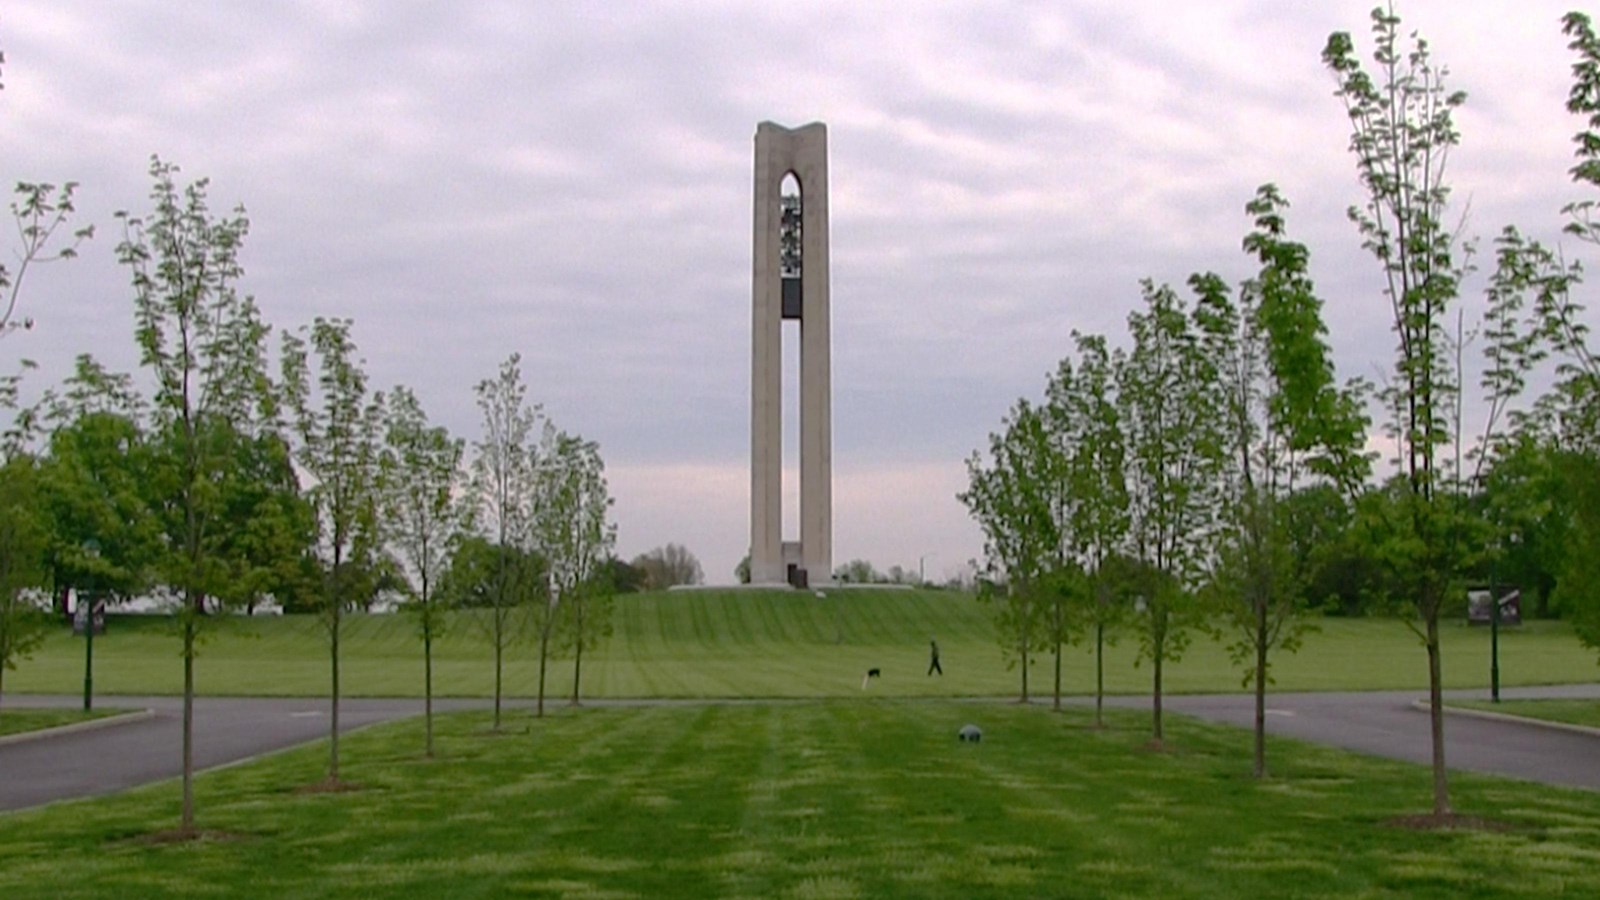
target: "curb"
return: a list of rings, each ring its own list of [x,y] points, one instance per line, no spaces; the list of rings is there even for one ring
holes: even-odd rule
[[[1450,715],[1516,724],[1528,725],[1553,730],[1586,735],[1600,738],[1600,728],[1477,709],[1451,706],[1446,704],[1443,711]],[[1429,711],[1429,703],[1425,700],[1417,700],[1412,703],[1412,708],[1424,711]]]
[[[155,717],[155,711],[151,709],[144,709],[48,728],[0,736],[0,747],[88,731],[146,720]]]

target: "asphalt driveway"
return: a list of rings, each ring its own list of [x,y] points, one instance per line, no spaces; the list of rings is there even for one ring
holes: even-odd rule
[[[181,775],[182,700],[178,697],[105,696],[96,699],[100,706],[152,709],[153,717],[127,723],[0,746],[0,810],[12,810],[60,800],[108,793]],[[197,770],[219,766],[325,737],[329,731],[327,699],[209,698],[196,699],[194,763]],[[341,702],[340,732],[421,713],[422,702],[414,699],[348,699]],[[69,696],[6,696],[6,706],[77,706],[80,700]],[[436,708],[482,705],[477,701],[436,702]]]
[[[1425,690],[1351,693],[1291,693],[1267,695],[1267,726],[1269,733],[1427,765],[1432,764],[1428,713],[1413,704],[1427,696]],[[1521,722],[1495,721],[1449,714],[1445,718],[1446,764],[1452,768],[1600,791],[1600,735],[1569,732]],[[1247,694],[1170,696],[1164,699],[1167,710],[1246,728],[1253,727],[1253,697]],[[1502,689],[1502,699],[1541,698],[1600,698],[1600,684]],[[1487,690],[1446,691],[1447,699],[1489,699]],[[1118,697],[1115,705],[1148,708],[1148,698]]]

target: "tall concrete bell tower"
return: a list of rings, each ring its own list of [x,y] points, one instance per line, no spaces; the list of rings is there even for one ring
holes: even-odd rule
[[[832,570],[831,491],[831,396],[828,190],[826,126],[819,122],[792,129],[762,121],[755,134],[753,246],[753,333],[750,548],[752,583],[787,583],[801,587],[829,582]],[[800,540],[784,541],[782,507],[782,323],[797,320],[800,337],[799,383],[800,387]],[[783,183],[791,174],[799,188],[796,195],[784,196]]]

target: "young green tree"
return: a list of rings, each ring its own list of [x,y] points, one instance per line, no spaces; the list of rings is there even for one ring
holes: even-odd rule
[[[146,589],[161,546],[159,523],[152,511],[149,486],[150,450],[137,423],[114,412],[90,412],[51,431],[47,455],[40,464],[38,499],[48,518],[50,535],[48,557],[52,580],[64,597],[67,588],[82,590],[92,582],[97,592],[127,599]],[[85,556],[82,548],[92,539],[100,549],[91,560]]]
[[[543,608],[536,607],[535,624],[540,643],[540,667],[537,714],[543,716],[547,656],[553,632],[559,628],[562,647],[574,653],[572,705],[580,701],[583,653],[610,633],[611,593],[604,577],[615,539],[615,530],[608,520],[612,505],[597,444],[572,435],[548,429],[536,458],[536,524],[538,546],[546,562],[547,590]]]
[[[1546,433],[1528,426],[1498,443],[1492,460],[1482,478],[1481,491],[1475,499],[1481,515],[1489,522],[1498,544],[1474,576],[1496,585],[1519,586],[1522,592],[1523,615],[1542,619],[1553,615],[1552,598],[1572,543],[1571,526],[1576,511],[1571,493],[1564,487],[1560,455]]]
[[[1334,32],[1323,51],[1323,61],[1333,72],[1352,127],[1351,144],[1367,199],[1362,207],[1352,206],[1348,214],[1382,267],[1398,345],[1395,383],[1385,386],[1385,400],[1392,413],[1396,455],[1406,482],[1405,547],[1416,550],[1405,566],[1413,575],[1412,598],[1422,619],[1433,703],[1434,812],[1441,816],[1450,812],[1444,766],[1443,722],[1437,692],[1438,653],[1437,618],[1452,567],[1445,552],[1440,452],[1450,437],[1445,416],[1457,389],[1449,380],[1446,310],[1457,291],[1456,243],[1444,220],[1449,192],[1444,177],[1449,151],[1458,141],[1451,114],[1465,96],[1445,92],[1442,70],[1433,66],[1426,43],[1418,39],[1409,53],[1400,44],[1398,16],[1379,7],[1372,13],[1378,80],[1369,75],[1356,56],[1348,33]]]
[[[1074,333],[1077,367],[1065,360],[1047,386],[1046,414],[1063,483],[1056,488],[1056,503],[1060,505],[1058,532],[1063,542],[1061,555],[1073,576],[1064,585],[1071,589],[1060,597],[1068,606],[1062,617],[1075,627],[1092,630],[1096,672],[1096,728],[1103,725],[1104,685],[1104,653],[1108,630],[1120,619],[1122,607],[1116,598],[1106,565],[1124,544],[1128,528],[1128,496],[1124,473],[1126,450],[1115,399],[1114,360],[1103,337]],[[1066,628],[1052,629],[1063,638]]]
[[[1223,528],[1219,531],[1213,582],[1225,618],[1233,628],[1232,659],[1247,670],[1245,681],[1255,692],[1254,776],[1265,777],[1265,698],[1272,650],[1297,650],[1304,629],[1302,572],[1297,568],[1287,500],[1296,489],[1316,483],[1330,483],[1348,497],[1359,491],[1367,478],[1367,461],[1361,451],[1367,425],[1358,388],[1337,386],[1319,300],[1307,272],[1309,254],[1303,245],[1287,239],[1283,213],[1288,205],[1274,185],[1263,185],[1245,208],[1256,226],[1243,245],[1262,264],[1259,273],[1241,286],[1238,311],[1218,301],[1218,324],[1229,336],[1213,351],[1222,363],[1228,454],[1224,475]]]
[[[1593,649],[1600,649],[1600,551],[1600,505],[1600,468],[1588,460],[1568,454],[1560,457],[1561,488],[1565,499],[1570,504],[1571,516],[1566,528],[1567,546],[1559,574],[1555,599],[1565,618],[1569,619],[1583,644]]]
[[[48,616],[26,596],[26,589],[43,584],[45,574],[43,565],[47,534],[39,515],[35,493],[36,467],[30,456],[15,456],[0,463],[0,699],[3,695],[5,672],[16,668],[18,662],[28,657],[44,638]]]
[[[1571,39],[1567,47],[1578,57],[1571,67],[1573,79],[1566,106],[1569,112],[1584,118],[1583,129],[1574,136],[1576,164],[1568,171],[1574,183],[1600,189],[1600,37],[1596,36],[1590,16],[1574,10],[1563,17],[1563,33]],[[1591,244],[1600,245],[1600,222],[1595,218],[1600,202],[1592,197],[1586,197],[1568,204],[1562,211],[1569,216],[1568,232]]]
[[[1044,643],[1052,655],[1052,710],[1062,709],[1062,673],[1064,648],[1073,644],[1081,637],[1082,624],[1077,614],[1089,595],[1087,574],[1072,550],[1073,513],[1080,499],[1072,494],[1072,459],[1077,437],[1067,432],[1068,421],[1059,408],[1058,396],[1076,394],[1076,374],[1070,358],[1063,358],[1047,381],[1045,402],[1038,410],[1041,429],[1040,468],[1051,519],[1051,529],[1059,542],[1040,579]]]
[[[23,281],[31,265],[76,256],[76,246],[93,235],[93,225],[76,230],[70,245],[52,253],[47,249],[55,234],[74,212],[74,196],[77,186],[76,182],[66,182],[59,190],[52,184],[20,182],[15,187],[16,198],[11,207],[21,245],[15,252],[18,262],[14,272],[0,262],[0,339],[14,329],[32,327],[31,318],[18,318],[16,314]],[[4,63],[4,54],[0,52],[0,64]]]
[[[73,198],[78,184],[69,181],[59,188],[49,183],[18,182],[10,207],[20,245],[12,250],[17,261],[15,270],[0,261],[0,339],[15,330],[32,328],[33,318],[18,314],[24,281],[32,266],[75,257],[78,245],[93,235],[93,225],[76,229],[69,244],[53,251],[50,246],[75,210]],[[21,372],[0,375],[0,411],[12,412],[12,420],[0,436],[0,464],[18,463],[14,473],[21,480],[23,449],[33,435],[35,409],[17,409]],[[8,637],[0,634],[0,674],[33,645],[23,634],[32,627],[33,613],[14,591],[0,598],[12,629]],[[0,541],[13,540],[22,542],[13,547],[0,546],[0,555],[8,557],[14,578],[31,569],[31,559],[36,529],[18,520],[9,527],[0,526]],[[33,367],[28,359],[20,360],[24,370]],[[10,588],[0,583],[0,593]]]
[[[1451,151],[1460,142],[1453,116],[1466,94],[1446,89],[1447,70],[1434,64],[1428,43],[1415,35],[1404,45],[1399,18],[1389,6],[1372,12],[1373,69],[1370,73],[1357,56],[1350,35],[1341,31],[1331,34],[1321,57],[1334,76],[1352,128],[1351,146],[1365,200],[1348,211],[1367,248],[1379,263],[1397,342],[1393,380],[1384,390],[1393,415],[1399,470],[1404,478],[1405,526],[1386,553],[1418,619],[1414,624],[1428,655],[1434,816],[1442,820],[1451,814],[1445,753],[1439,620],[1468,548],[1461,469],[1452,467],[1452,445],[1461,450],[1452,417],[1461,389],[1453,357],[1460,342],[1449,333],[1469,250],[1462,247],[1449,217],[1450,188],[1446,177]]]
[[[1222,407],[1217,365],[1206,344],[1216,337],[1212,308],[1225,289],[1214,276],[1195,276],[1190,280],[1198,296],[1194,315],[1169,286],[1143,282],[1144,309],[1128,316],[1132,347],[1116,370],[1116,390],[1126,442],[1129,509],[1128,549],[1135,575],[1127,584],[1139,624],[1140,658],[1152,664],[1152,738],[1158,744],[1163,740],[1162,701],[1164,664],[1180,657],[1201,617],[1194,599],[1214,532],[1218,477],[1225,449],[1219,411]]]
[[[1048,647],[1049,596],[1059,587],[1054,581],[1062,541],[1056,525],[1054,491],[1060,486],[1044,415],[1038,406],[1020,399],[1003,422],[1003,431],[990,434],[988,463],[975,451],[967,461],[969,488],[958,495],[984,533],[984,554],[978,599],[991,607],[1001,647],[1009,665],[1021,669],[1020,702],[1029,701],[1029,672],[1033,653]]]
[[[644,571],[617,557],[613,557],[605,563],[605,581],[607,588],[613,595],[639,592],[644,589]]]
[[[1117,407],[1115,373],[1121,357],[1108,353],[1104,337],[1075,335],[1080,359],[1079,390],[1069,407],[1082,440],[1073,457],[1073,492],[1080,497],[1073,529],[1076,551],[1089,573],[1091,594],[1087,606],[1087,618],[1094,630],[1096,678],[1095,725],[1103,728],[1104,676],[1104,654],[1108,631],[1122,621],[1127,609],[1115,597],[1107,567],[1124,545],[1130,527],[1128,490],[1125,477],[1126,443]]]
[[[415,614],[424,648],[425,754],[433,757],[433,644],[446,622],[438,584],[452,552],[465,530],[467,509],[460,500],[465,488],[462,464],[464,444],[441,426],[430,426],[418,399],[410,389],[398,385],[389,396],[384,444],[380,460],[384,529],[394,554],[406,572],[407,610]]]
[[[142,422],[145,407],[127,374],[109,372],[88,354],[82,354],[60,391],[48,390],[40,405],[47,441],[40,463],[38,498],[50,531],[47,562],[60,616],[66,619],[68,593],[92,585],[100,593],[126,599],[147,588],[161,547],[160,523],[152,510],[161,500],[151,492],[151,448]],[[82,549],[92,539],[100,549],[91,559]]]
[[[259,604],[275,598],[281,607],[289,596],[315,596],[315,588],[307,585],[306,570],[317,543],[317,515],[301,486],[293,464],[293,449],[285,435],[274,429],[232,436],[233,463],[217,487],[225,518],[232,524],[219,543],[219,555],[228,572],[218,595],[228,604],[253,615]]]
[[[526,403],[526,388],[522,381],[519,354],[512,354],[500,367],[497,377],[481,381],[476,387],[477,403],[483,415],[483,438],[475,444],[476,454],[472,464],[471,491],[479,522],[497,551],[495,581],[490,596],[486,632],[493,649],[495,674],[494,729],[500,730],[504,653],[519,634],[519,610],[534,597],[536,588],[533,577],[535,469],[530,447],[536,425],[543,419],[541,407]]]
[[[9,414],[9,420],[0,432],[0,459],[14,458],[27,452],[36,436],[38,411],[35,407],[22,405],[20,401],[23,373],[37,367],[32,360],[22,359],[19,364],[19,371],[0,375],[0,411]]]
[[[1600,648],[1600,360],[1589,345],[1582,305],[1566,290],[1541,296],[1538,312],[1542,335],[1559,359],[1556,384],[1546,404],[1556,425],[1556,458],[1566,498],[1573,514],[1555,599],[1570,612],[1580,636],[1589,647]],[[1575,136],[1577,162],[1569,171],[1574,182],[1583,187],[1600,189],[1600,41],[1587,14],[1571,11],[1562,22],[1577,60],[1572,66],[1573,82],[1566,109],[1584,119],[1584,127]],[[1592,246],[1600,247],[1600,223],[1595,217],[1600,201],[1589,195],[1567,205],[1563,211],[1570,217],[1566,230]]]
[[[312,482],[306,493],[315,516],[317,541],[314,547],[323,571],[321,610],[329,639],[330,661],[330,744],[328,784],[339,783],[340,643],[343,615],[358,592],[357,583],[370,571],[383,545],[378,519],[378,466],[382,397],[369,394],[363,364],[351,335],[351,320],[317,318],[309,329],[284,334],[282,352],[282,389],[297,444],[295,457]]]
[[[1027,459],[1041,481],[1041,498],[1048,510],[1049,521],[1040,525],[1042,539],[1056,540],[1036,579],[1044,646],[1049,649],[1053,659],[1052,709],[1061,710],[1063,649],[1078,642],[1090,624],[1097,625],[1098,649],[1103,649],[1103,622],[1094,603],[1094,559],[1083,550],[1088,537],[1078,531],[1089,526],[1097,499],[1082,467],[1089,464],[1099,448],[1088,446],[1092,424],[1079,415],[1084,409],[1082,393],[1093,390],[1092,370],[1079,373],[1070,357],[1065,357],[1047,379],[1045,404],[1037,408],[1038,432],[1018,435],[1026,449],[1020,458]]]
[[[1560,393],[1547,394],[1525,409],[1518,403],[1531,375],[1561,342],[1544,315],[1562,303],[1578,280],[1578,267],[1566,265],[1556,253],[1507,226],[1496,240],[1496,264],[1486,291],[1487,305],[1478,335],[1484,340],[1480,385],[1487,407],[1483,430],[1467,454],[1473,469],[1467,484],[1473,489],[1465,514],[1477,529],[1472,545],[1477,552],[1463,554],[1463,565],[1476,580],[1488,582],[1492,591],[1505,582],[1521,585],[1536,609],[1543,609],[1551,588],[1527,564],[1539,550],[1565,545],[1572,534],[1566,499],[1553,483],[1554,446],[1563,430],[1560,403],[1551,403]]]
[[[1560,400],[1562,426],[1568,447],[1589,461],[1590,476],[1600,480],[1600,358],[1589,343],[1589,328],[1583,320],[1584,306],[1573,297],[1570,289],[1578,283],[1575,270],[1563,266],[1551,277],[1548,264],[1542,271],[1548,280],[1540,287],[1554,286],[1539,293],[1536,312],[1542,335],[1558,358],[1556,393]],[[1572,65],[1573,81],[1567,104],[1568,111],[1584,118],[1584,128],[1574,136],[1576,163],[1569,171],[1574,182],[1590,189],[1600,189],[1600,42],[1587,15],[1573,11],[1564,18],[1564,32],[1572,39],[1569,45],[1579,59]],[[1568,204],[1563,211],[1570,217],[1566,230],[1593,247],[1600,247],[1600,222],[1593,217],[1600,202],[1591,195]]]
[[[465,610],[482,610],[492,606],[498,578],[500,552],[497,547],[485,538],[468,530],[452,547],[443,571],[439,588],[442,600],[449,605]],[[476,524],[468,516],[468,524]]]
[[[68,181],[59,188],[49,183],[19,182],[15,188],[15,197],[10,206],[21,245],[14,251],[18,261],[14,272],[0,262],[0,339],[14,330],[32,328],[33,320],[29,317],[19,317],[17,313],[24,279],[32,266],[75,257],[78,244],[92,236],[94,229],[92,225],[76,229],[68,245],[52,251],[49,245],[75,211],[74,200],[77,183]]]
[[[630,565],[643,572],[644,580],[643,589],[653,591],[666,589],[676,585],[696,585],[704,583],[704,573],[698,558],[682,544],[669,543],[636,556]]]
[[[153,210],[143,217],[118,212],[124,233],[116,254],[130,274],[134,295],[136,337],[142,361],[155,383],[149,432],[153,443],[151,489],[165,501],[158,511],[163,545],[156,569],[162,582],[173,587],[182,598],[177,613],[184,671],[181,831],[193,833],[193,712],[196,641],[205,616],[207,597],[222,591],[225,572],[217,563],[217,545],[226,532],[217,484],[223,478],[233,455],[226,435],[270,418],[272,397],[265,364],[267,330],[253,299],[237,292],[243,271],[237,258],[249,225],[241,207],[230,218],[214,218],[209,210],[206,179],[179,188],[177,167],[153,157],[150,167]]]
[[[873,584],[883,582],[885,578],[868,559],[856,558],[836,566],[833,575],[834,582],[850,584]]]

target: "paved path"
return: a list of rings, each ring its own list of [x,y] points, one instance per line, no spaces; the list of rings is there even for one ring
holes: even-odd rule
[[[23,808],[58,800],[102,794],[181,775],[181,697],[97,697],[97,706],[151,709],[156,715],[144,720],[89,731],[0,746],[0,811]],[[328,702],[324,699],[198,698],[195,704],[195,769],[218,766],[325,737],[328,731]],[[421,713],[421,700],[347,699],[341,703],[341,731]],[[81,701],[70,696],[5,696],[6,706],[77,706]],[[436,701],[436,709],[483,705],[477,701]]]
[[[1427,696],[1425,690],[1352,693],[1287,693],[1267,695],[1267,726],[1270,733],[1427,765],[1432,764],[1428,714],[1412,705]],[[1458,715],[1445,716],[1446,763],[1453,768],[1600,791],[1600,736],[1568,732],[1517,722],[1491,721]],[[1166,698],[1166,709],[1205,719],[1253,728],[1253,696],[1233,694],[1173,696]],[[1539,698],[1600,698],[1600,684],[1501,689],[1502,699]],[[1447,699],[1489,699],[1487,690],[1446,691]],[[1115,705],[1148,708],[1148,698],[1118,697]]]
[[[0,747],[0,812],[61,800],[108,793],[180,775],[181,699],[174,697],[103,697],[101,705],[153,709],[152,719]],[[1427,714],[1411,706],[1423,693],[1398,692],[1270,694],[1268,726],[1271,733],[1424,764],[1430,761]],[[1447,759],[1450,767],[1600,791],[1600,736],[1563,732],[1532,725],[1451,716],[1446,719]],[[321,738],[327,734],[327,702],[323,699],[202,698],[196,701],[196,768],[211,768]],[[1252,721],[1252,699],[1248,694],[1169,696],[1167,710],[1248,728]],[[421,701],[414,699],[346,699],[341,705],[341,731],[421,713]],[[1600,697],[1600,684],[1502,690],[1502,697]],[[74,706],[71,696],[6,696],[7,706]],[[436,700],[438,710],[482,708],[484,700]],[[1116,697],[1107,701],[1119,707],[1148,707],[1148,697]],[[591,705],[657,704],[676,701],[590,701]],[[1486,699],[1486,691],[1455,691],[1449,697]]]

